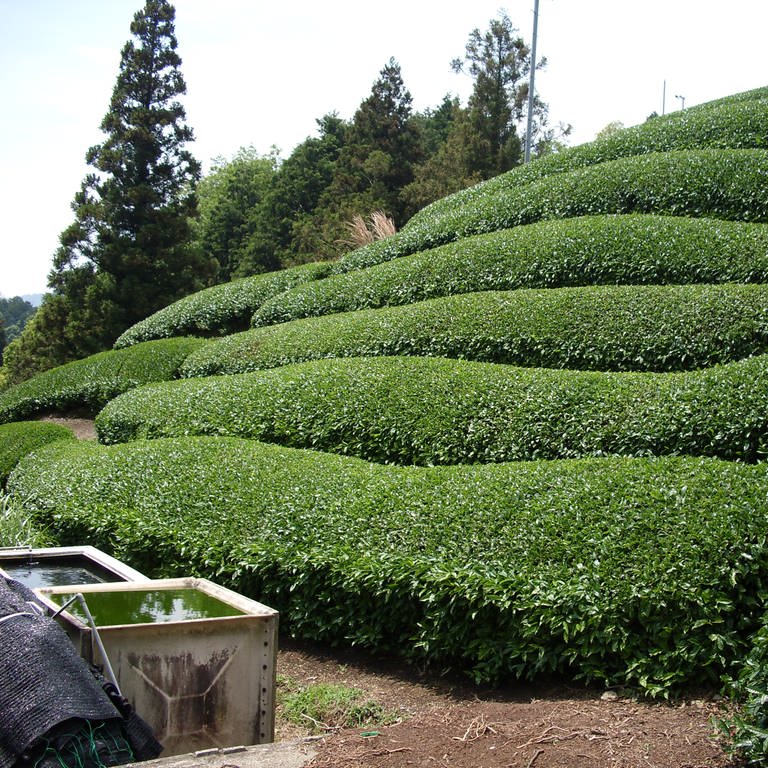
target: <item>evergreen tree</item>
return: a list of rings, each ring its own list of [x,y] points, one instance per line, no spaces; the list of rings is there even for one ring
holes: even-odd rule
[[[421,140],[422,162],[434,156],[445,142],[449,136],[460,107],[460,99],[447,93],[437,108],[427,108],[423,112],[415,113],[413,117],[413,122],[417,129]]]
[[[523,135],[517,131],[526,116],[528,93],[528,80],[531,64],[529,47],[519,35],[506,13],[501,12],[500,17],[491,21],[488,30],[483,34],[476,28],[470,35],[466,46],[464,59],[458,58],[451,63],[455,72],[467,71],[474,79],[474,87],[468,103],[468,116],[472,145],[468,150],[469,170],[478,172],[485,179],[510,169],[521,162]],[[540,100],[534,99],[534,133],[540,131],[546,120],[546,107]],[[537,64],[537,69],[545,66],[547,60],[541,59]]]
[[[47,356],[47,367],[109,347],[116,337],[126,328],[165,305],[209,283],[216,263],[191,247],[191,218],[197,214],[195,190],[201,167],[184,145],[193,139],[192,131],[185,123],[185,110],[176,98],[186,92],[174,30],[175,9],[165,0],[147,0],[143,9],[135,14],[130,30],[135,39],[125,44],[109,109],[101,125],[106,140],[88,150],[85,158],[95,171],[87,175],[72,204],[76,220],[62,233],[48,282],[57,301],[42,306],[41,328],[61,338],[41,340],[40,354]]]
[[[8,299],[4,298],[0,298],[0,313],[5,334],[5,344],[9,343],[20,334],[30,317],[35,313],[36,309],[32,304],[19,296],[16,296]]]
[[[487,168],[488,143],[473,129],[469,110],[454,104],[452,118],[448,126],[447,136],[428,159],[414,169],[414,180],[401,191],[401,198],[407,205],[411,215],[428,204],[443,197],[482,181],[485,177],[480,168]]]
[[[393,218],[398,226],[405,222],[406,207],[400,196],[400,190],[412,180],[414,166],[422,157],[421,144],[417,123],[412,118],[412,97],[404,86],[399,64],[391,58],[373,85],[371,93],[359,106],[348,129],[334,169],[333,179],[321,197],[312,222],[319,235],[317,246],[323,256],[330,257],[340,252],[339,240],[344,240],[346,233],[345,223],[357,215],[367,216],[375,210],[381,210]]]
[[[261,211],[261,224],[259,231],[260,246],[264,249],[273,249],[283,266],[316,260],[323,255],[323,247],[313,217],[321,197],[333,180],[338,158],[345,141],[348,124],[333,112],[318,120],[319,136],[308,138],[296,147],[289,157],[281,164],[266,195]]]

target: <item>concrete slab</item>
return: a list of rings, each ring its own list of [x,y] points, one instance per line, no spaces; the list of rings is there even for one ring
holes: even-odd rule
[[[211,749],[189,754],[179,755],[131,764],[141,768],[302,768],[312,760],[316,753],[315,745],[321,739],[319,737],[244,747],[231,747],[223,749]]]

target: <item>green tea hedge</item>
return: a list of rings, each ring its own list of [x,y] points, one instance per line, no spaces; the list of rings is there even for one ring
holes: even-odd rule
[[[162,309],[125,331],[115,342],[114,347],[118,349],[148,340],[189,335],[202,336],[214,336],[223,335],[247,329],[252,315],[265,300],[284,291],[292,286],[324,277],[331,271],[328,263],[311,263],[289,269],[257,275],[214,286],[190,295]]]
[[[768,88],[736,96],[738,101],[720,100],[648,120],[640,125],[623,129],[610,136],[576,146],[542,157],[474,186],[434,202],[413,216],[407,226],[416,225],[464,205],[480,196],[490,196],[550,175],[625,157],[657,152],[711,148],[724,149],[768,148]]]
[[[768,454],[768,355],[684,374],[601,373],[520,368],[437,358],[358,358],[317,361],[249,374],[168,382],[132,390],[111,401],[97,417],[96,424],[101,443],[127,442],[135,439],[193,435],[228,435],[355,456],[377,462],[424,465],[583,457],[615,454],[629,456],[681,454],[711,456],[753,462]]]
[[[55,441],[75,439],[72,431],[65,427],[57,424],[35,421],[30,422],[15,422],[7,424],[0,424],[0,487],[4,484],[8,476],[20,459],[42,446]]]
[[[679,684],[714,681],[742,656],[764,608],[768,534],[767,465],[744,465],[710,459],[611,459],[427,468],[383,467],[348,458],[282,448],[234,438],[200,437],[137,442],[118,446],[53,444],[21,461],[7,486],[43,524],[54,521],[61,542],[87,539],[153,576],[203,574],[281,610],[281,625],[294,635],[330,643],[352,643],[467,672],[480,682],[555,672],[663,692]]]
[[[44,372],[7,390],[0,393],[0,423],[22,420],[36,414],[52,411],[64,411],[74,408],[95,412],[116,395],[143,384],[175,378],[182,363],[189,354],[204,344],[204,340],[191,338],[175,338],[142,343],[127,349],[106,351]]]
[[[318,358],[393,355],[454,357],[527,366],[597,370],[686,370],[762,353],[768,349],[768,285],[727,284],[675,286],[606,286],[463,294],[408,305],[302,319],[275,326],[259,328],[210,342],[182,364],[183,377],[245,372]]]
[[[723,150],[711,149],[654,153],[623,158],[545,177],[527,184],[480,195],[463,205],[427,219],[392,236],[349,253],[335,264],[334,273],[358,269],[466,237],[543,220],[609,213],[643,213],[765,222],[768,218],[768,151],[759,149]]]
[[[596,216],[545,221],[473,237],[356,271],[337,275],[295,287],[265,302],[254,315],[253,326],[269,325],[293,319],[391,305],[400,305],[442,296],[488,290],[607,284],[660,284],[677,283],[768,282],[768,225],[710,219],[635,214]]]
[[[738,673],[729,685],[729,695],[738,708],[735,714],[720,725],[729,739],[731,751],[738,757],[748,761],[747,765],[765,765],[768,761],[768,614],[763,619],[760,627],[751,640],[749,652],[741,665]]]

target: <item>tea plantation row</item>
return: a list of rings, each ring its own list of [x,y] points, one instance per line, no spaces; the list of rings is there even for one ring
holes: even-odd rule
[[[119,349],[149,339],[186,335],[220,335],[308,316],[410,303],[434,297],[488,290],[606,284],[768,282],[768,227],[761,224],[638,214],[582,217],[546,221],[474,237],[361,270],[327,277],[330,264],[312,264],[212,287],[174,303],[127,330],[114,345]]]
[[[117,446],[60,442],[44,447],[22,461],[9,479],[9,491],[23,500],[41,524],[53,524],[63,543],[87,541],[102,546],[154,576],[195,571],[279,608],[285,630],[326,643],[351,643],[469,672],[478,681],[555,672],[658,692],[685,683],[715,682],[743,656],[763,610],[768,554],[767,466],[738,464],[711,459],[602,459],[428,468],[385,467],[348,458],[276,447],[234,438],[199,437],[136,442]]]
[[[479,197],[488,197],[513,187],[518,187],[547,176],[625,157],[649,153],[688,149],[715,148],[768,148],[768,132],[765,127],[768,114],[768,88],[761,88],[652,119],[639,125],[621,130],[612,135],[573,147],[539,158],[536,162],[519,166],[506,173],[443,198],[425,207],[411,218],[406,226],[413,227],[463,206]]]
[[[169,380],[177,376],[180,366],[189,354],[203,345],[205,340],[192,338],[176,338],[148,342],[128,349],[104,352],[49,370],[0,393],[0,423],[22,420],[30,416],[51,411],[65,412],[83,410],[94,413],[118,394],[150,382]]]
[[[138,388],[111,401],[95,420],[101,443],[111,443],[170,436],[225,435],[356,456],[376,462],[425,465],[565,458],[617,454],[630,456],[679,454],[712,456],[749,462],[765,459],[768,448],[768,355],[684,374],[600,373],[530,369],[453,360],[404,357],[324,360],[242,375],[183,380]]]
[[[116,395],[147,383],[178,378],[237,373],[323,358],[402,355],[461,358],[518,365],[591,370],[658,371],[690,370],[768,352],[768,285],[725,285],[609,286],[463,294],[404,306],[337,314],[255,329],[213,341],[191,338],[157,340],[99,354],[50,370],[0,394],[0,423],[24,419],[37,413],[75,408],[95,412]]]
[[[654,153],[623,158],[545,177],[525,185],[478,198],[441,216],[432,217],[422,225],[404,229],[391,237],[349,253],[336,263],[334,272],[349,271],[444,244],[469,236],[527,224],[542,220],[601,214],[650,213],[667,215],[764,222],[768,220],[768,149],[710,149]]]
[[[256,329],[212,341],[190,355],[182,366],[183,376],[202,376],[244,372],[326,357],[397,355],[444,356],[518,365],[597,370],[686,370],[768,352],[768,285],[726,285],[606,286],[465,294],[400,306],[308,318]]]
[[[8,476],[20,460],[40,447],[61,440],[74,440],[74,435],[71,430],[61,425],[44,422],[15,422],[0,425],[0,488],[4,485]]]
[[[406,304],[442,296],[488,290],[610,284],[665,284],[741,282],[748,283],[768,282],[768,225],[710,219],[635,214],[598,216],[551,220],[476,236],[359,270],[304,283],[266,300],[254,314],[253,326],[271,325],[293,319],[370,308]]]
[[[284,291],[292,286],[323,277],[331,270],[327,263],[311,263],[289,269],[257,275],[214,286],[190,295],[162,309],[130,328],[117,339],[114,346],[119,349],[143,341],[185,335],[209,336],[222,335],[246,329],[254,312],[267,299]]]

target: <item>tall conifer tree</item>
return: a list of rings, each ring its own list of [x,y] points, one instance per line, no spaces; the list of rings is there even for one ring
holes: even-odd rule
[[[165,0],[148,0],[142,10],[136,13],[130,29],[134,38],[125,44],[109,109],[101,125],[106,140],[88,150],[86,160],[96,171],[87,175],[72,204],[76,220],[62,233],[48,282],[55,295],[63,297],[67,310],[63,332],[69,357],[79,357],[107,347],[126,328],[165,305],[207,284],[215,268],[212,262],[191,247],[190,219],[197,214],[195,186],[200,176],[200,165],[184,145],[193,139],[193,132],[185,123],[185,110],[177,98],[186,92],[174,29],[175,9]]]

